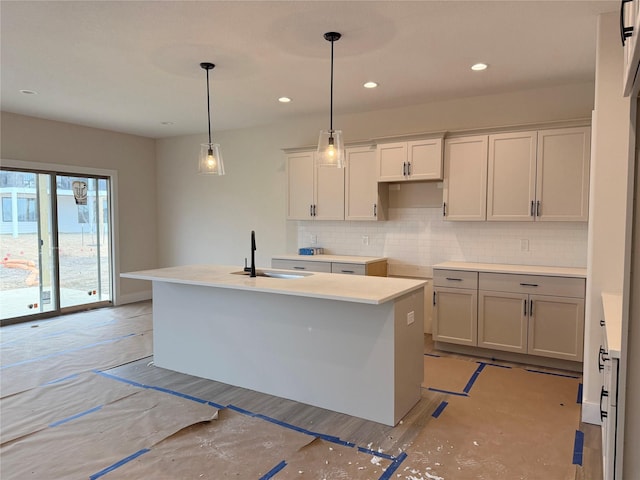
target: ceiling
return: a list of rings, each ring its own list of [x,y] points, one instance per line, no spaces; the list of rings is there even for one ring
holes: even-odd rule
[[[198,64],[206,60],[217,65],[210,73],[213,132],[265,124],[303,116],[326,114],[328,124],[331,45],[322,36],[327,31],[339,31],[343,36],[335,45],[334,115],[431,102],[458,97],[491,94],[547,86],[594,81],[596,24],[599,13],[618,11],[619,0],[595,1],[353,1],[4,1],[0,1],[1,78],[1,109],[5,111],[156,138],[207,132],[205,71]],[[490,65],[484,72],[472,72],[469,67],[478,61]],[[361,86],[370,79],[379,83],[378,88],[368,90]],[[283,95],[294,99],[286,105],[276,100]],[[35,95],[20,93],[23,89],[35,91]]]

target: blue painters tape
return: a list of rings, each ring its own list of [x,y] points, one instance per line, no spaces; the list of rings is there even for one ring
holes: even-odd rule
[[[511,366],[503,365],[487,362],[476,362],[479,363],[483,363],[487,366],[489,366],[501,368],[508,369],[512,369],[512,367]]]
[[[485,368],[486,364],[482,362],[479,362],[479,365],[476,370],[472,375],[470,379],[467,384],[463,390],[463,392],[468,394],[479,375],[483,370]]]
[[[430,391],[452,395],[467,397],[469,396],[468,393],[464,392],[456,392],[439,389],[431,387],[428,387],[429,392]]]
[[[100,471],[94,474],[89,477],[90,480],[94,480],[99,478],[116,469],[127,463],[144,454],[150,451],[149,449],[142,449],[137,452],[123,459]]]
[[[582,465],[583,459],[584,433],[579,430],[576,430],[574,445],[573,458],[573,464],[578,465]]]
[[[549,372],[542,371],[530,369],[525,370],[532,373],[536,373],[548,375],[562,377],[575,379],[579,379],[581,377],[572,375]]]
[[[45,360],[50,358],[68,353],[79,351],[97,346],[115,342],[128,337],[134,336],[139,334],[132,333],[127,335],[90,344],[45,355],[21,361],[6,365],[1,366],[0,369],[8,368],[26,364],[42,360]]]
[[[379,478],[379,480],[390,480],[403,461],[407,458],[407,454],[404,452],[402,452],[383,473]]]
[[[79,375],[77,374],[72,374],[67,376],[52,380],[48,382],[42,384],[39,386],[46,386],[54,384],[63,382],[67,380],[76,379]]]
[[[153,390],[187,399],[198,403],[208,405],[220,409],[226,408],[224,406],[213,402],[166,388],[142,384],[131,380],[108,373],[97,370],[92,370],[93,372],[105,377],[129,384],[136,387],[146,389]]]
[[[582,404],[583,394],[583,384],[579,382],[578,389],[576,403],[581,404]]]
[[[49,427],[55,427],[60,425],[71,421],[89,414],[95,412],[99,410],[104,406],[101,405],[99,406],[98,406],[71,416],[49,424]]]
[[[286,467],[287,463],[283,460],[281,462],[259,479],[260,480],[268,480],[270,479],[276,474]]]
[[[434,357],[436,358],[440,358],[441,356],[436,354],[426,353],[425,352],[424,356]]]
[[[443,400],[432,414],[432,417],[437,418],[438,418],[445,408],[447,407],[448,403],[449,402],[444,401]]]
[[[395,456],[381,452],[362,447],[358,447],[358,451],[364,453],[368,454],[382,458],[392,461],[393,461],[397,458]]]

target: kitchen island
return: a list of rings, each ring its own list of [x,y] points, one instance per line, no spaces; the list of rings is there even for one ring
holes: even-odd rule
[[[423,318],[425,281],[406,279],[289,271],[270,269],[273,274],[287,274],[284,278],[242,275],[242,267],[203,265],[192,265],[126,273],[121,277],[153,281],[154,362],[156,366],[278,396],[393,426],[420,400],[423,375],[423,336],[421,323],[414,320]]]

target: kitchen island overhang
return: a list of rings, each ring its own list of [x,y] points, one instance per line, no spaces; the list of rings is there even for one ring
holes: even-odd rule
[[[420,400],[423,375],[423,326],[414,320],[423,318],[424,282],[416,280],[318,273],[291,279],[261,277],[253,278],[237,274],[239,267],[193,265],[121,274],[127,278],[151,280],[153,285],[154,362],[156,366],[274,395],[393,426]]]

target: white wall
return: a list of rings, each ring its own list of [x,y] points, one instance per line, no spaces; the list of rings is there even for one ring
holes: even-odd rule
[[[155,147],[152,139],[2,112],[0,122],[1,141],[0,159],[21,162],[78,167],[81,172],[83,168],[117,171],[117,197],[113,201],[117,208],[117,228],[119,249],[117,270],[124,272],[152,268],[156,265],[157,241],[156,222]],[[115,292],[120,302],[133,301],[149,296],[150,290],[149,282],[122,279],[119,283],[119,292]]]
[[[295,252],[298,247],[298,222],[285,220],[286,180],[283,148],[310,146],[316,142],[319,130],[326,127],[327,115],[303,118],[255,128],[214,133],[214,140],[221,144],[227,174],[222,177],[205,177],[196,175],[196,164],[200,143],[207,141],[205,135],[169,138],[157,141],[159,262],[162,266],[196,263],[240,264],[249,253],[249,231],[255,229],[257,236],[256,264],[269,267],[271,255]],[[408,107],[360,113],[334,115],[334,126],[343,130],[346,143],[371,138],[418,132],[449,131],[563,120],[590,117],[593,106],[593,84],[587,83],[508,93],[498,95],[464,98]],[[538,249],[538,235],[562,236],[567,233],[563,226],[550,227],[535,223],[525,232],[532,240],[533,251],[526,258],[529,263],[546,263],[552,243]],[[499,227],[461,225],[449,227],[465,250],[477,232]],[[585,230],[575,235],[577,255],[572,262],[585,266],[584,241]],[[346,224],[327,228],[349,228]],[[411,255],[414,247],[408,247],[406,255]],[[488,252],[491,239],[485,243]]]
[[[597,355],[601,340],[601,329],[599,322],[603,317],[601,292],[622,294],[625,276],[625,257],[627,237],[629,162],[631,100],[622,96],[623,52],[619,42],[619,18],[615,13],[599,16],[598,25],[594,121],[591,172],[590,201],[588,240],[588,275],[585,308],[585,339],[583,421],[599,424],[600,378],[597,365]]]

